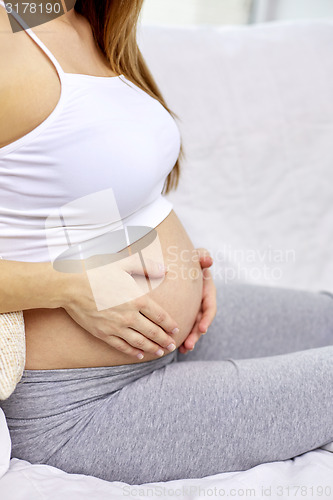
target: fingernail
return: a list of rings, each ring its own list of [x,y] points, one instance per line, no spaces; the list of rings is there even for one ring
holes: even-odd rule
[[[174,351],[176,349],[176,345],[172,343],[168,345],[167,348],[169,351]]]
[[[159,270],[165,272],[167,271],[167,267],[162,264],[159,264]]]
[[[138,353],[136,356],[140,359],[143,359],[144,355],[142,353]]]
[[[164,352],[162,349],[158,349],[160,350],[156,351],[156,355],[161,356],[165,353]]]
[[[179,328],[176,328],[171,331],[172,334],[176,334],[179,333]]]

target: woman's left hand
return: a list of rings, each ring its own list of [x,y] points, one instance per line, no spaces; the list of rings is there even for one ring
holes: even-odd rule
[[[185,354],[193,349],[196,343],[203,334],[205,334],[208,328],[212,322],[216,314],[217,309],[216,302],[216,288],[210,271],[208,268],[214,263],[207,249],[202,248],[198,248],[197,251],[199,255],[199,259],[203,272],[203,295],[200,310],[192,329],[188,336],[179,347],[179,352]]]

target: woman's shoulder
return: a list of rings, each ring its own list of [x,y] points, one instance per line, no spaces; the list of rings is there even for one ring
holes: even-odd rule
[[[1,67],[0,76],[3,77],[4,69],[3,64],[10,65],[12,61],[12,57],[15,50],[17,46],[17,38],[16,33],[13,32],[12,26],[9,20],[9,17],[5,9],[0,5],[0,47]]]
[[[2,96],[5,89],[13,82],[13,78],[17,66],[18,54],[20,50],[22,35],[23,35],[22,30],[17,32],[12,30],[15,29],[15,25],[12,27],[9,16],[4,8],[0,6],[0,96]],[[16,26],[18,26],[15,20]]]
[[[0,147],[7,139],[8,116],[7,114],[9,110],[12,111],[15,107],[15,101],[12,90],[15,85],[15,78],[17,62],[16,54],[19,49],[19,33],[13,32],[9,17],[5,9],[0,6],[0,111]]]
[[[17,32],[13,23],[13,30],[8,13],[0,6],[0,148],[7,145],[26,134],[41,123],[51,112],[59,98],[60,90],[60,84],[58,78],[54,76],[54,69],[47,59],[40,56],[40,51],[36,49],[36,45],[21,27]]]
[[[6,9],[0,5],[0,38],[1,42],[0,47],[0,54],[7,53],[10,57],[10,51],[15,49],[19,43],[19,39],[22,34],[22,28],[17,22],[14,17],[7,13]],[[7,61],[10,63],[10,60]]]

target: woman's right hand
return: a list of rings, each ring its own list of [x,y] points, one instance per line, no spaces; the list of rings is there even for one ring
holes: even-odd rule
[[[160,279],[165,277],[166,271],[155,262],[145,258],[146,270],[143,270],[138,254],[134,254],[129,257],[96,268],[92,271],[76,274],[69,287],[66,302],[62,306],[75,322],[94,336],[123,353],[142,359],[145,352],[160,356],[164,354],[164,350],[173,351],[176,346],[174,340],[168,333],[177,333],[177,325],[170,315],[143,291],[136,282],[132,275],[144,275],[152,279]],[[103,300],[105,304],[102,311],[100,305]],[[170,344],[175,346],[172,350],[167,348]],[[96,297],[99,308],[96,304]]]

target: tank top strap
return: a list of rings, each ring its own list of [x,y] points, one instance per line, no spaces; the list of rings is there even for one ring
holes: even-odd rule
[[[58,73],[61,80],[62,80],[62,76],[64,72],[58,61],[51,52],[37,36],[25,22],[17,12],[13,9],[10,13],[7,12],[8,14],[13,16],[24,30],[35,42],[39,46],[52,62],[56,69]],[[0,4],[7,10],[4,0],[0,0]]]

